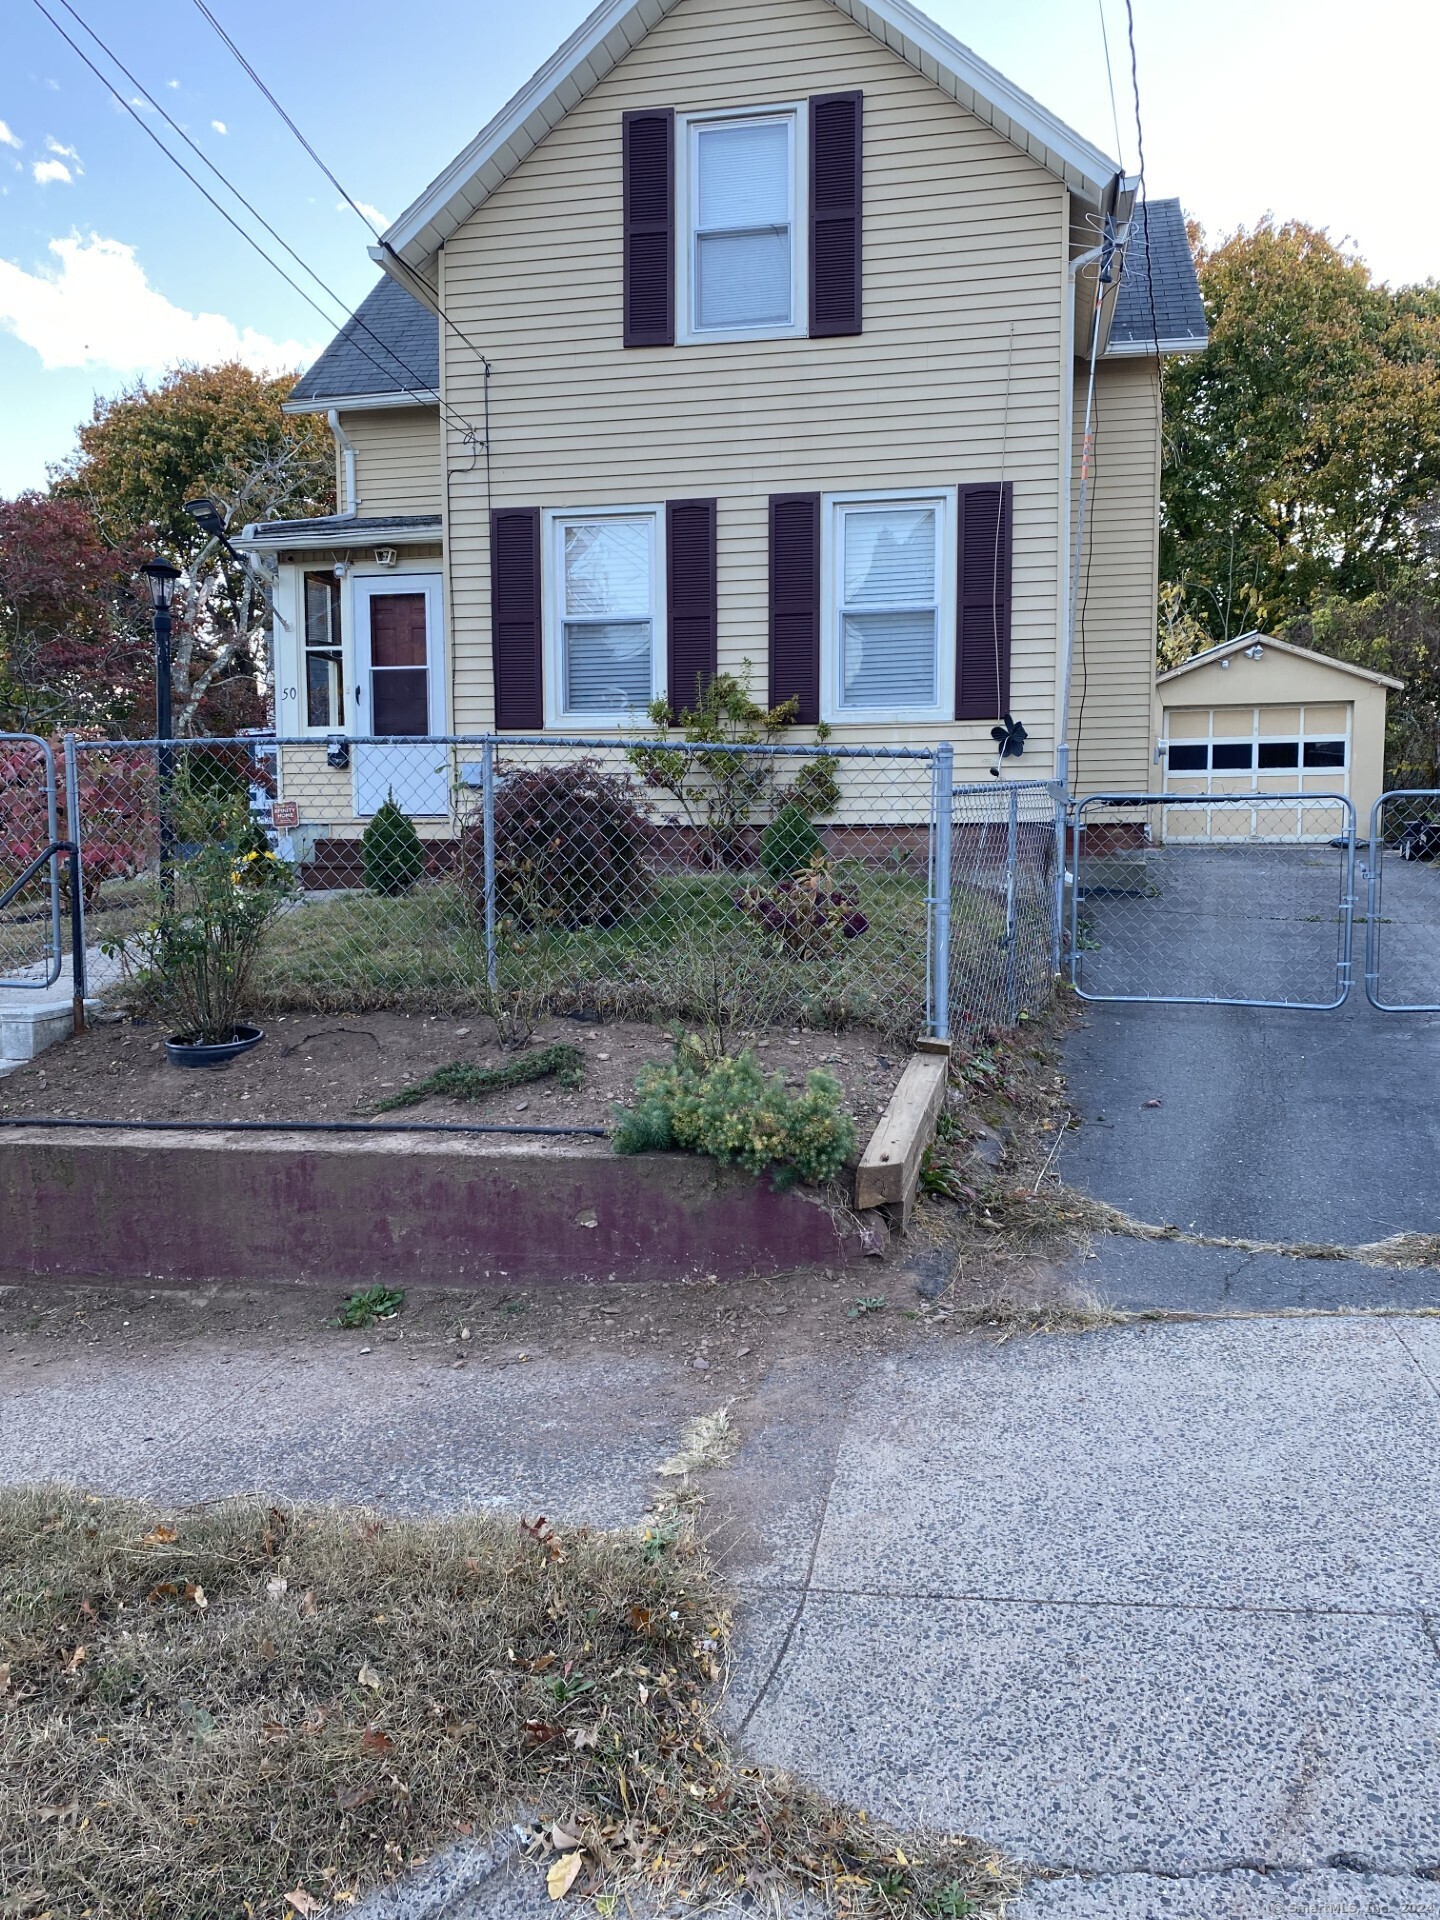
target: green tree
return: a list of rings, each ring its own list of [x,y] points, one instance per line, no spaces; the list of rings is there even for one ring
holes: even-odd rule
[[[1352,603],[1329,597],[1287,626],[1283,637],[1346,661],[1405,681],[1403,692],[1391,694],[1387,703],[1386,776],[1390,786],[1440,787],[1440,586],[1412,576],[1399,587]]]
[[[1360,601],[1435,570],[1428,539],[1440,493],[1440,286],[1393,289],[1373,283],[1365,265],[1313,227],[1267,220],[1208,249],[1192,227],[1211,337],[1205,353],[1169,363],[1164,378],[1165,472],[1162,494],[1161,576],[1168,589],[1166,640],[1182,630],[1219,640],[1249,628],[1275,629],[1326,597]]]

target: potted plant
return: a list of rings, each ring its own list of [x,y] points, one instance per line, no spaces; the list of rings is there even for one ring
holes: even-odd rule
[[[241,806],[211,820],[212,831],[164,876],[161,911],[155,921],[127,942],[130,960],[141,964],[146,999],[177,1028],[165,1044],[168,1058],[179,1067],[220,1066],[260,1043],[264,1030],[240,1020],[264,932],[294,890],[294,869],[271,850],[264,835]]]

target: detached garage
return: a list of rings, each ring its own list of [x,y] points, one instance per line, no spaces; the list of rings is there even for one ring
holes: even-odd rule
[[[1238,807],[1232,797],[1341,794],[1353,801],[1359,833],[1368,831],[1369,810],[1384,788],[1384,749],[1387,694],[1404,683],[1268,636],[1251,633],[1210,649],[1157,678],[1157,747],[1165,794],[1196,799],[1195,809],[1166,808],[1165,836],[1170,841],[1253,838],[1275,841],[1326,841],[1343,829],[1342,809],[1316,805]],[[1225,806],[1207,806],[1206,799],[1231,797]]]

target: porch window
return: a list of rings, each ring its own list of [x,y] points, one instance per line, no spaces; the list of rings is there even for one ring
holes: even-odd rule
[[[943,498],[837,503],[834,508],[832,565],[833,592],[831,689],[833,717],[878,721],[943,719],[949,695],[942,653],[946,531]]]
[[[663,687],[659,519],[658,509],[597,514],[555,515],[551,525],[551,563],[555,592],[546,599],[559,609],[550,645],[549,697],[552,723],[627,724],[638,720]]]
[[[316,572],[304,576],[304,675],[307,727],[334,731],[344,726],[344,681],[340,615],[341,584],[332,573]]]

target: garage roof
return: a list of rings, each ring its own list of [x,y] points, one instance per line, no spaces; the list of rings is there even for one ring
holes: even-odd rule
[[[1257,645],[1313,663],[1395,690],[1403,689],[1404,681],[1363,668],[1341,659],[1257,632],[1251,631],[1197,654],[1178,667],[1157,675],[1156,686],[1164,686],[1193,673],[1198,669]]]

